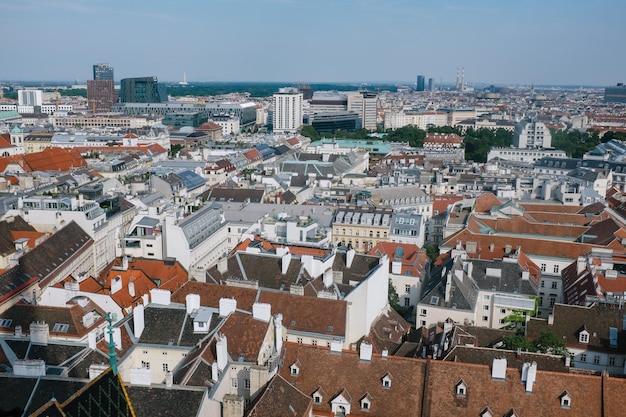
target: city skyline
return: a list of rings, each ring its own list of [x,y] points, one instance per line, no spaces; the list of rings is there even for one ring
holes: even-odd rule
[[[417,3],[406,0],[379,2],[369,0],[327,1],[274,0],[254,1],[246,0],[172,3],[163,1],[141,2],[60,0],[55,2],[25,1],[17,3],[0,0],[0,25],[19,40],[0,44],[0,54],[8,58],[0,71],[0,80],[78,80],[82,83],[91,78],[93,64],[103,62],[115,68],[116,82],[127,77],[157,76],[160,81],[181,81],[185,72],[189,81],[239,82],[244,81],[276,82],[283,81],[329,82],[395,82],[414,83],[418,74],[445,83],[455,82],[457,67],[465,68],[465,83],[568,85],[613,85],[624,80],[622,68],[626,65],[626,56],[620,53],[626,32],[619,19],[626,9],[626,3],[614,0],[592,2],[556,0],[548,3],[531,0],[512,2],[482,0],[469,3],[458,1]]]

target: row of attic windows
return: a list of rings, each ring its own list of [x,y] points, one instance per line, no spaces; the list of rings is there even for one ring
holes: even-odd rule
[[[465,382],[461,378],[455,386],[455,393],[457,397],[466,397],[468,394],[468,388]],[[572,396],[565,390],[558,396],[560,403],[561,407],[569,409],[571,406]],[[488,406],[484,409],[479,416],[484,417],[493,417],[493,414]],[[510,413],[506,416],[512,417],[516,416],[519,417],[516,413]]]

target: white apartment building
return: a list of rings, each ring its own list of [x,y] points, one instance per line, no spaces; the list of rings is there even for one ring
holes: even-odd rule
[[[281,88],[278,93],[273,95],[274,108],[273,119],[273,131],[276,133],[295,133],[303,122],[303,94],[294,88]]]
[[[360,117],[362,121],[362,128],[371,131],[375,131],[377,127],[377,112],[378,96],[375,92],[355,92],[348,94],[347,101],[347,110],[356,112]]]
[[[43,103],[43,92],[40,90],[18,90],[18,106],[41,106]]]
[[[514,137],[514,146],[518,148],[551,148],[551,133],[545,124],[541,122],[528,120],[524,120],[516,126]]]

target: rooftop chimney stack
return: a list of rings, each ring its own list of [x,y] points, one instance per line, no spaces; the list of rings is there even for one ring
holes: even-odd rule
[[[282,349],[283,340],[282,339],[283,333],[282,322],[283,318],[282,314],[279,313],[274,316],[275,336],[275,344],[276,350],[280,356]]]
[[[372,353],[373,349],[372,345],[365,341],[362,341],[360,345],[360,360],[363,361],[371,361],[372,357]]]
[[[140,338],[143,331],[145,327],[144,312],[144,308],[143,304],[138,304],[133,311],[133,321],[135,337]]]
[[[346,253],[346,266],[347,268],[351,268],[353,262],[355,257],[355,250],[352,248],[350,248]]]
[[[217,354],[217,366],[219,371],[223,371],[226,367],[228,363],[227,337],[219,333],[217,336],[216,348]]]
[[[221,298],[219,301],[219,315],[222,316],[227,316],[231,313],[237,310],[237,300],[233,298]]]

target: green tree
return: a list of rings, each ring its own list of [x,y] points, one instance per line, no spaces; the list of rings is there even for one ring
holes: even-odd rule
[[[422,248],[427,251],[426,252],[427,256],[434,262],[437,258],[439,255],[439,248],[437,244],[427,244]]]
[[[172,144],[170,148],[169,154],[171,157],[175,157],[177,155],[179,151],[183,149],[184,146],[181,144]]]
[[[543,330],[540,334],[539,338],[534,344],[537,351],[543,353],[547,353],[555,355],[565,356],[569,354],[563,340],[554,333],[547,330]]]
[[[303,125],[300,131],[301,135],[307,137],[311,139],[311,141],[318,141],[320,138],[320,136],[316,129],[311,125]]]
[[[390,305],[394,310],[398,311],[400,307],[399,302],[399,296],[391,280],[389,280],[388,287],[388,300]]]
[[[520,349],[523,351],[536,352],[536,348],[534,344],[530,341],[522,334],[513,334],[503,337],[503,348],[509,350],[516,350]]]

